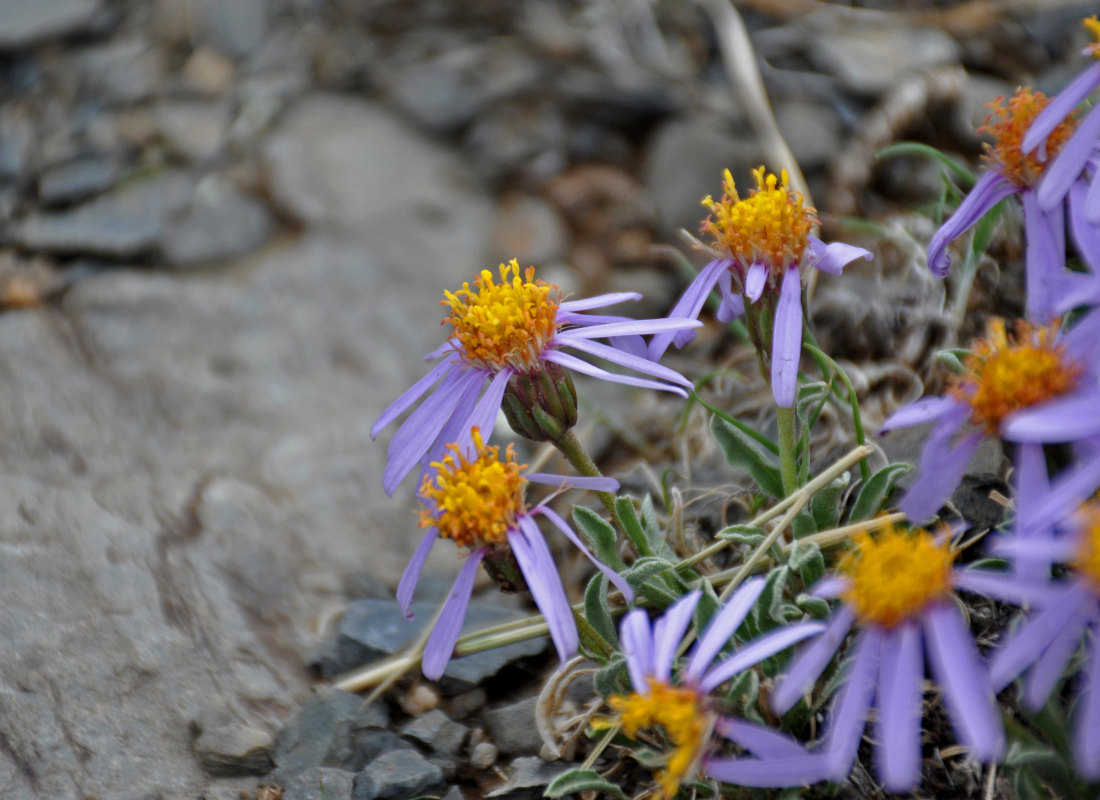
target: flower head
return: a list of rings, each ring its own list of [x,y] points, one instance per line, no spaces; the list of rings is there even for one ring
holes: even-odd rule
[[[443,323],[452,325],[452,334],[432,355],[443,360],[388,407],[370,429],[372,437],[424,398],[399,428],[389,445],[382,485],[390,495],[416,464],[426,467],[443,456],[445,446],[452,441],[466,448],[470,429],[477,426],[488,440],[507,392],[515,395],[507,410],[509,419],[521,434],[537,438],[560,436],[576,421],[576,397],[566,369],[609,381],[685,394],[691,383],[676,372],[642,357],[646,347],[641,335],[682,330],[699,325],[693,320],[632,320],[617,316],[590,316],[581,312],[642,297],[635,293],[612,293],[584,300],[562,300],[560,288],[536,279],[532,267],[521,273],[517,260],[499,266],[499,282],[488,269],[456,292],[446,292],[442,304],[450,310]],[[568,348],[632,370],[645,377],[613,373],[564,351]],[[525,425],[525,411],[535,415],[535,421]],[[608,337],[610,345],[593,341]]]
[[[850,668],[835,698],[822,750],[827,762],[825,779],[842,780],[850,771],[871,706],[877,709],[876,733],[878,774],[888,791],[909,791],[920,779],[920,726],[925,654],[929,662],[958,737],[979,760],[997,759],[1004,746],[1004,737],[989,678],[950,591],[955,588],[973,589],[981,584],[951,565],[953,557],[948,544],[924,530],[904,531],[888,527],[875,537],[866,532],[855,538],[853,551],[843,560],[839,574],[823,579],[814,592],[821,597],[840,597],[841,604],[824,635],[795,655],[788,672],[778,683],[771,702],[776,713],[785,714],[820,676],[852,626],[858,626]]]
[[[794,404],[802,339],[801,267],[813,267],[836,275],[855,258],[870,259],[869,251],[841,243],[826,244],[812,234],[817,225],[816,210],[806,206],[800,193],[789,188],[788,173],[768,174],[762,166],[754,171],[755,186],[744,199],[739,195],[729,170],[724,173],[724,195],[718,202],[708,195],[701,202],[710,212],[701,229],[713,238],[717,258],[709,263],[692,282],[670,313],[670,318],[697,318],[709,293],[717,286],[722,299],[717,318],[725,322],[744,312],[746,302],[763,301],[774,314],[771,329],[771,384],[777,405],[788,408]],[[660,333],[652,338],[648,352],[650,359],[658,359],[671,343],[681,347],[695,336],[691,331]]]
[[[577,631],[571,610],[548,547],[535,518],[539,515],[549,520],[594,563],[629,600],[633,595],[627,582],[591,555],[566,522],[546,505],[526,506],[525,491],[529,481],[559,486],[614,491],[619,483],[609,478],[578,478],[541,474],[520,474],[525,465],[517,464],[511,445],[502,459],[499,446],[486,446],[477,427],[469,432],[470,447],[448,443],[445,456],[433,464],[434,472],[426,476],[420,488],[420,525],[429,528],[398,584],[397,600],[407,617],[420,572],[437,537],[449,538],[470,551],[425,646],[422,665],[425,676],[438,680],[448,663],[464,619],[478,565],[484,562],[490,571],[514,562],[518,570],[517,581],[525,584],[548,623],[550,635],[563,661],[577,651]]]
[[[1033,187],[1044,174],[1045,160],[1040,160],[1036,152],[1025,153],[1022,145],[1025,134],[1037,116],[1050,101],[1042,92],[1034,91],[1028,87],[1021,87],[1014,96],[1007,100],[1002,96],[989,103],[991,113],[978,131],[991,134],[993,143],[987,143],[984,158],[992,169],[1020,187]],[[1070,117],[1062,121],[1046,136],[1045,151],[1048,157],[1056,156],[1074,131],[1074,120]]]
[[[1057,325],[1047,326],[1018,323],[1012,336],[1001,319],[990,322],[986,338],[973,345],[973,354],[966,359],[963,373],[952,378],[946,396],[925,398],[894,412],[879,432],[936,421],[922,452],[919,475],[899,504],[910,519],[920,522],[932,516],[957,486],[984,435],[993,435],[1019,443],[1073,442],[1100,432],[1100,311],[1094,311],[1079,319],[1069,331]]]
[[[729,678],[823,629],[821,623],[807,622],[766,633],[716,665],[714,660],[744,620],[765,586],[763,577],[748,581],[715,613],[693,649],[676,681],[672,674],[677,651],[702,593],[695,591],[673,604],[651,629],[647,614],[639,609],[629,612],[621,623],[621,640],[634,692],[608,698],[626,734],[632,737],[642,728],[662,728],[672,748],[657,778],[665,798],[672,797],[683,782],[691,778],[700,769],[721,780],[727,780],[740,768],[746,777],[743,785],[769,786],[766,774],[751,778],[760,762],[741,762],[744,767],[711,754],[711,735],[716,731],[764,760],[771,757],[806,757],[801,746],[784,736],[748,722],[719,716],[709,695]]]

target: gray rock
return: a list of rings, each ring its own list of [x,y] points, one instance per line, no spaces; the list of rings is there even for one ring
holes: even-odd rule
[[[452,755],[458,752],[465,740],[468,733],[467,727],[451,720],[445,713],[438,709],[434,709],[419,717],[410,720],[401,730],[402,735],[421,743],[437,753]]]
[[[824,165],[836,156],[841,146],[839,121],[833,109],[822,103],[789,99],[776,103],[775,112],[778,126],[800,166],[804,170]]]
[[[0,17],[3,21],[0,31],[0,51],[17,49],[35,44],[49,38],[55,38],[76,33],[92,23],[100,8],[100,0],[0,0]]]
[[[188,9],[193,35],[199,41],[213,46],[227,55],[237,58],[245,57],[260,45],[267,31],[271,5],[270,0],[235,0],[229,3],[218,0],[191,0]]]
[[[111,158],[87,157],[56,165],[45,170],[38,178],[38,200],[44,205],[62,205],[81,201],[107,190],[113,186],[120,172],[119,162]]]
[[[329,763],[340,765],[347,769],[358,772],[382,755],[397,750],[416,750],[413,746],[403,740],[391,731],[375,728],[370,728],[353,732],[348,751],[330,751],[327,759]]]
[[[69,211],[53,213],[38,213],[12,225],[10,235],[14,243],[31,250],[67,255],[85,254],[118,259],[128,259],[150,254],[156,250],[170,217],[184,208],[190,199],[194,184],[193,179],[181,173],[167,172],[129,184]]]
[[[386,800],[412,797],[430,790],[442,788],[444,778],[440,768],[412,750],[396,750],[385,754],[374,760],[356,776],[353,795],[354,800]]]
[[[240,257],[255,250],[267,240],[274,231],[275,223],[265,204],[230,187],[217,187],[206,193],[201,192],[201,185],[190,208],[166,228],[161,244],[161,251],[168,264],[178,267],[187,267]]]
[[[411,608],[415,619],[407,621],[393,600],[362,599],[349,604],[337,628],[337,633],[314,658],[313,665],[324,677],[332,677],[378,658],[398,652],[419,635],[425,622],[431,619],[436,607],[434,603],[414,602]],[[545,638],[541,637],[451,660],[443,676],[463,688],[478,684],[496,673],[512,660],[539,654],[546,646]],[[524,613],[501,606],[472,601],[462,631],[467,632],[525,617]]]
[[[491,737],[502,754],[509,755],[538,753],[542,745],[542,740],[537,728],[535,716],[537,697],[530,697],[502,707],[488,710],[485,714],[486,723]]]
[[[272,767],[271,753],[274,742],[270,734],[265,731],[241,725],[228,725],[203,731],[194,744],[195,755],[203,769],[209,774],[219,776],[262,775],[267,773]]]
[[[451,786],[443,796],[441,800],[465,800],[465,797],[458,786]]]
[[[890,23],[862,22],[852,19],[839,22],[839,17],[827,12],[808,15],[800,19],[798,24],[805,32],[809,46],[809,56],[819,68],[834,75],[846,89],[861,95],[875,96],[892,87],[904,78],[931,67],[959,62],[961,54],[960,46],[949,35],[936,28],[908,27]]]
[[[314,767],[292,777],[286,784],[281,800],[351,800],[355,774],[344,770],[325,767]]]
[[[142,35],[111,39],[105,43],[84,48],[74,55],[74,68],[89,91],[101,101],[113,106],[132,105],[151,96],[165,75],[164,51]]]
[[[0,179],[10,180],[20,178],[27,171],[35,143],[35,132],[34,127],[24,113],[11,108],[0,109]]]
[[[655,202],[660,229],[669,240],[675,239],[677,230],[682,227],[695,234],[705,213],[699,202],[706,195],[720,196],[723,170],[730,169],[739,186],[751,179],[751,170],[763,163],[763,152],[755,137],[745,134],[744,127],[716,117],[700,116],[672,120],[660,126],[649,144],[644,176],[644,182]]]
[[[536,102],[527,97],[498,104],[478,117],[465,138],[465,145],[477,170],[486,180],[497,180],[511,173],[518,172],[535,180],[545,180],[565,169],[568,146],[568,126],[560,108],[548,102]]]
[[[563,258],[567,253],[569,241],[569,231],[558,213],[541,199],[527,195],[516,195],[503,202],[496,217],[493,234],[493,260],[506,261],[515,257],[524,265],[540,265]]]
[[[286,774],[294,774],[329,763],[330,753],[336,763],[342,762],[350,753],[349,745],[353,720],[359,711],[362,701],[357,695],[330,689],[318,692],[311,700],[299,710],[293,721],[280,732],[272,757],[276,766]]]
[[[499,756],[499,748],[491,742],[484,741],[478,743],[471,749],[470,756],[470,765],[476,769],[483,770],[487,770],[495,764]]]
[[[170,152],[193,163],[203,163],[216,157],[221,151],[226,140],[231,118],[231,107],[227,102],[215,101],[166,101],[157,105],[154,114],[155,125]]]
[[[570,768],[567,764],[550,764],[537,757],[522,757],[514,760],[508,768],[509,777],[506,783],[486,795],[486,797],[502,800],[537,800],[543,796],[543,791],[556,777]]]

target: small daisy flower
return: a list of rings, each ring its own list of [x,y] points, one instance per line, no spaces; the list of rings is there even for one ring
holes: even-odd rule
[[[1004,541],[995,549],[1019,561],[1037,560],[1044,567],[1052,562],[1068,564],[1070,571],[1069,580],[1047,583],[1049,595],[1036,602],[1038,609],[994,654],[990,663],[990,676],[994,688],[999,691],[1027,669],[1022,700],[1025,706],[1036,712],[1042,707],[1064,673],[1084,634],[1089,648],[1081,684],[1083,688],[1077,707],[1073,747],[1079,772],[1090,781],[1100,780],[1100,502],[1094,499],[1077,507],[1060,536],[1041,539]],[[1051,511],[1064,504],[1067,492],[1045,504]],[[1092,474],[1093,486],[1100,482],[1100,476]]]
[[[984,157],[989,167],[954,213],[933,235],[928,252],[928,267],[937,277],[945,277],[951,267],[947,246],[975,224],[1003,199],[1013,195],[1019,196],[1023,206],[1027,239],[1025,257],[1029,315],[1045,323],[1055,314],[1056,299],[1064,277],[1065,255],[1063,193],[1054,205],[1044,209],[1037,198],[1037,188],[1047,168],[1046,160],[1024,151],[1022,144],[1025,134],[1049,101],[1042,93],[1023,87],[1007,102],[1001,97],[990,104],[993,112],[980,130],[991,134],[994,140],[987,148]],[[1053,156],[1063,149],[1074,128],[1073,120],[1063,120],[1044,137],[1045,154]]]
[[[729,169],[724,172],[724,196],[717,203],[709,195],[701,202],[711,211],[701,230],[714,238],[713,249],[722,255],[705,266],[668,315],[672,318],[697,318],[709,293],[717,286],[722,300],[717,316],[723,323],[744,312],[744,300],[754,303],[762,298],[775,315],[772,328],[771,381],[776,404],[789,409],[794,403],[798,365],[801,352],[803,318],[800,269],[811,267],[838,275],[845,265],[858,258],[871,259],[870,251],[841,243],[826,244],[811,233],[818,224],[815,209],[804,206],[801,194],[789,189],[787,173],[767,174],[762,166],[753,172],[756,185],[744,200],[739,196]],[[680,348],[694,337],[692,330],[661,333],[651,339],[648,357],[657,360],[671,343]]]
[[[949,542],[924,530],[904,531],[890,527],[873,537],[865,531],[853,538],[854,548],[838,565],[838,574],[824,579],[815,590],[815,595],[842,600],[824,635],[795,655],[787,674],[779,680],[771,701],[776,713],[785,714],[814,684],[854,625],[859,629],[851,649],[852,659],[846,678],[835,699],[821,750],[827,761],[824,779],[842,781],[851,770],[871,706],[877,709],[875,732],[878,776],[888,791],[910,791],[920,780],[920,728],[925,656],[939,687],[958,739],[981,761],[997,760],[1004,748],[1004,735],[989,678],[951,591],[959,588],[984,592],[985,579],[954,567],[954,555]]]
[[[421,570],[437,537],[443,537],[470,551],[425,646],[421,667],[425,676],[436,681],[443,673],[450,659],[466,613],[478,567],[481,562],[510,574],[509,564],[519,566],[515,578],[524,582],[548,625],[550,635],[563,662],[577,651],[578,637],[575,621],[551,553],[534,517],[544,516],[590,559],[629,600],[634,596],[626,580],[594,558],[564,519],[546,505],[527,506],[525,498],[527,482],[614,492],[619,487],[615,479],[569,477],[534,473],[522,475],[526,465],[516,463],[513,447],[509,445],[502,459],[499,446],[486,446],[476,426],[470,433],[470,455],[456,443],[448,444],[446,456],[432,464],[433,474],[426,475],[419,492],[421,504],[420,525],[428,529],[399,582],[396,599],[407,617],[412,618],[409,609]]]
[[[1081,181],[1081,174],[1087,165],[1094,176],[1081,214],[1092,226],[1100,226],[1100,184],[1095,177],[1097,172],[1097,147],[1100,142],[1100,106],[1096,106],[1086,116],[1060,150],[1052,151],[1048,139],[1072,117],[1077,106],[1092,92],[1100,86],[1100,20],[1094,15],[1082,21],[1091,36],[1096,40],[1085,47],[1082,54],[1092,59],[1088,67],[1047,105],[1034,119],[1022,140],[1021,148],[1024,153],[1035,153],[1035,157],[1044,160],[1051,159],[1038,190],[1038,204],[1046,212],[1060,205],[1072,187]]]
[[[880,433],[937,420],[921,456],[920,475],[898,505],[912,521],[922,521],[932,516],[957,486],[981,440],[988,434],[1017,442],[1047,443],[1070,442],[1100,433],[1100,311],[1092,311],[1066,333],[1057,324],[1046,326],[1018,322],[1014,336],[1009,336],[1001,319],[990,321],[986,339],[978,341],[964,365],[965,373],[953,376],[947,396],[924,398],[895,412],[883,426]]]
[[[576,399],[567,370],[601,378],[608,381],[669,391],[685,397],[692,384],[685,377],[644,357],[645,346],[639,335],[689,328],[700,324],[689,320],[632,320],[615,316],[589,316],[582,312],[642,297],[636,293],[614,293],[581,300],[562,300],[559,287],[534,279],[534,267],[521,274],[517,260],[499,266],[499,284],[489,270],[483,270],[472,288],[467,282],[459,291],[446,293],[443,303],[452,312],[442,323],[453,325],[452,335],[432,355],[443,360],[389,406],[371,428],[372,438],[427,394],[426,398],[399,428],[389,444],[382,486],[389,495],[417,464],[427,464],[439,457],[450,442],[468,445],[469,430],[477,426],[489,438],[508,389],[530,402],[545,400],[545,408],[527,409],[564,432],[575,421]],[[565,347],[642,373],[646,378],[613,373],[564,351]],[[612,344],[596,343],[597,338],[608,338]]]
[[[608,703],[618,714],[624,733],[633,738],[640,729],[661,726],[673,747],[663,770],[656,776],[665,798],[673,797],[681,784],[696,775],[699,770],[725,781],[720,772],[725,761],[707,754],[714,731],[762,758],[805,755],[803,747],[786,736],[746,721],[719,716],[709,694],[735,675],[825,628],[821,623],[807,622],[766,633],[718,664],[712,663],[746,617],[766,584],[762,577],[746,582],[714,615],[688,657],[687,664],[675,682],[672,677],[673,661],[702,593],[695,591],[675,602],[651,627],[647,614],[639,608],[628,613],[621,622],[620,636],[634,693],[609,697]]]

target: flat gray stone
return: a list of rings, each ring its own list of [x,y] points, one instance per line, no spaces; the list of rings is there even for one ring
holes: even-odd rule
[[[266,205],[258,199],[246,195],[231,187],[215,184],[207,194],[202,191],[205,181],[196,193],[189,208],[173,220],[164,230],[161,242],[161,252],[165,261],[171,266],[185,268],[238,258],[255,251],[275,232],[275,222]]]
[[[78,159],[53,166],[44,171],[38,178],[38,198],[43,205],[56,205],[74,203],[105,191],[113,186],[120,172],[119,162],[109,158],[88,157]]]
[[[541,748],[543,743],[537,727],[535,712],[538,697],[531,697],[507,705],[486,711],[485,720],[491,738],[503,755],[537,754]]]
[[[433,709],[425,714],[409,721],[401,730],[402,735],[419,742],[434,751],[446,755],[455,755],[464,743],[469,731],[467,727],[450,719],[444,712],[438,709]]]
[[[351,800],[355,774],[345,770],[326,767],[314,767],[292,777],[286,784],[281,800]]]
[[[296,774],[305,770],[322,766],[332,751],[348,750],[352,721],[363,702],[355,695],[335,690],[326,689],[321,691],[299,710],[293,721],[281,731],[272,757],[276,766],[285,774]]]
[[[55,38],[75,33],[91,23],[100,9],[100,0],[0,0],[0,19],[3,23],[0,27],[0,50],[11,50],[29,46],[50,38]]]
[[[266,774],[272,767],[271,753],[274,743],[270,734],[265,731],[241,725],[227,725],[203,731],[194,744],[195,754],[204,771],[211,775],[228,777]]]
[[[395,750],[378,757],[356,776],[353,794],[354,800],[394,800],[413,797],[434,788],[441,788],[444,780],[440,768],[412,750]]]
[[[518,758],[511,763],[507,771],[508,779],[506,783],[486,795],[486,797],[498,800],[537,800],[543,796],[543,790],[559,775],[569,769],[570,765],[558,763],[552,764],[544,761],[540,758],[531,756]]]
[[[232,110],[228,102],[187,100],[189,101],[165,101],[155,107],[153,118],[158,131],[169,151],[191,162],[200,164],[214,159],[223,149],[232,117]]]

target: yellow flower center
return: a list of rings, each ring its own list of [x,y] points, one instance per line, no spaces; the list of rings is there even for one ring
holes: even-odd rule
[[[904,531],[889,526],[874,537],[866,531],[853,537],[854,548],[840,562],[839,569],[849,575],[852,585],[842,596],[853,608],[861,621],[889,628],[920,613],[928,604],[947,595],[951,591],[954,554],[948,542],[938,543],[933,535],[924,530]]]
[[[1049,135],[1046,143],[1044,160],[1040,160],[1040,148],[1025,155],[1021,149],[1021,142],[1032,122],[1050,100],[1042,93],[1023,86],[1006,104],[1004,97],[999,97],[987,105],[992,112],[978,131],[989,133],[994,139],[993,144],[987,144],[983,158],[1012,182],[1025,187],[1034,186],[1042,175],[1045,166],[1061,149],[1072,133],[1075,126],[1073,114],[1062,122]],[[1000,118],[994,122],[994,117]]]
[[[548,341],[559,330],[556,316],[560,303],[560,288],[534,278],[534,268],[529,266],[522,277],[517,260],[513,258],[510,263],[499,265],[500,283],[496,283],[490,270],[483,270],[475,281],[476,289],[472,289],[467,281],[459,291],[445,293],[445,299],[441,304],[450,307],[451,313],[443,322],[452,324],[466,362],[496,373],[506,366],[528,374],[539,367],[539,356]]]
[[[789,189],[787,172],[783,170],[780,178],[773,174],[766,174],[762,166],[752,172],[757,185],[744,200],[740,198],[729,170],[724,173],[723,198],[716,202],[708,195],[701,203],[711,211],[701,228],[702,232],[713,236],[718,246],[728,252],[745,269],[754,262],[766,263],[774,277],[781,278],[788,267],[801,261],[811,232],[817,224],[816,210],[804,206],[801,193]]]
[[[1016,324],[1015,335],[1010,341],[1002,318],[989,321],[986,339],[978,341],[964,363],[966,370],[962,375],[952,376],[950,390],[957,398],[971,406],[973,422],[996,434],[1003,419],[1011,413],[1066,394],[1076,388],[1083,369],[1065,354],[1065,347],[1057,342],[1058,325],[1039,326],[1020,321]]]
[[[478,428],[474,426],[471,437],[477,454],[469,460],[461,453],[457,444],[447,445],[448,454],[431,465],[436,471],[435,475],[426,476],[418,492],[421,499],[420,526],[437,527],[442,537],[452,539],[460,546],[475,547],[506,542],[507,531],[515,526],[517,516],[525,511],[524,494],[527,481],[519,472],[527,465],[516,463],[513,446],[509,444],[503,461],[499,456],[500,446],[485,446]]]
[[[635,694],[609,697],[608,704],[620,714],[620,723],[625,734],[633,739],[639,729],[661,725],[671,743],[672,751],[665,764],[665,769],[656,775],[665,798],[673,798],[683,781],[693,773],[702,754],[702,750],[710,725],[701,697],[692,688],[671,686],[650,678],[648,694]]]
[[[1086,48],[1090,56],[1100,59],[1100,21],[1095,15],[1081,21],[1091,36],[1097,41],[1088,44]]]
[[[1094,500],[1081,505],[1076,520],[1080,537],[1077,554],[1070,565],[1088,580],[1094,592],[1100,595],[1100,502]]]

